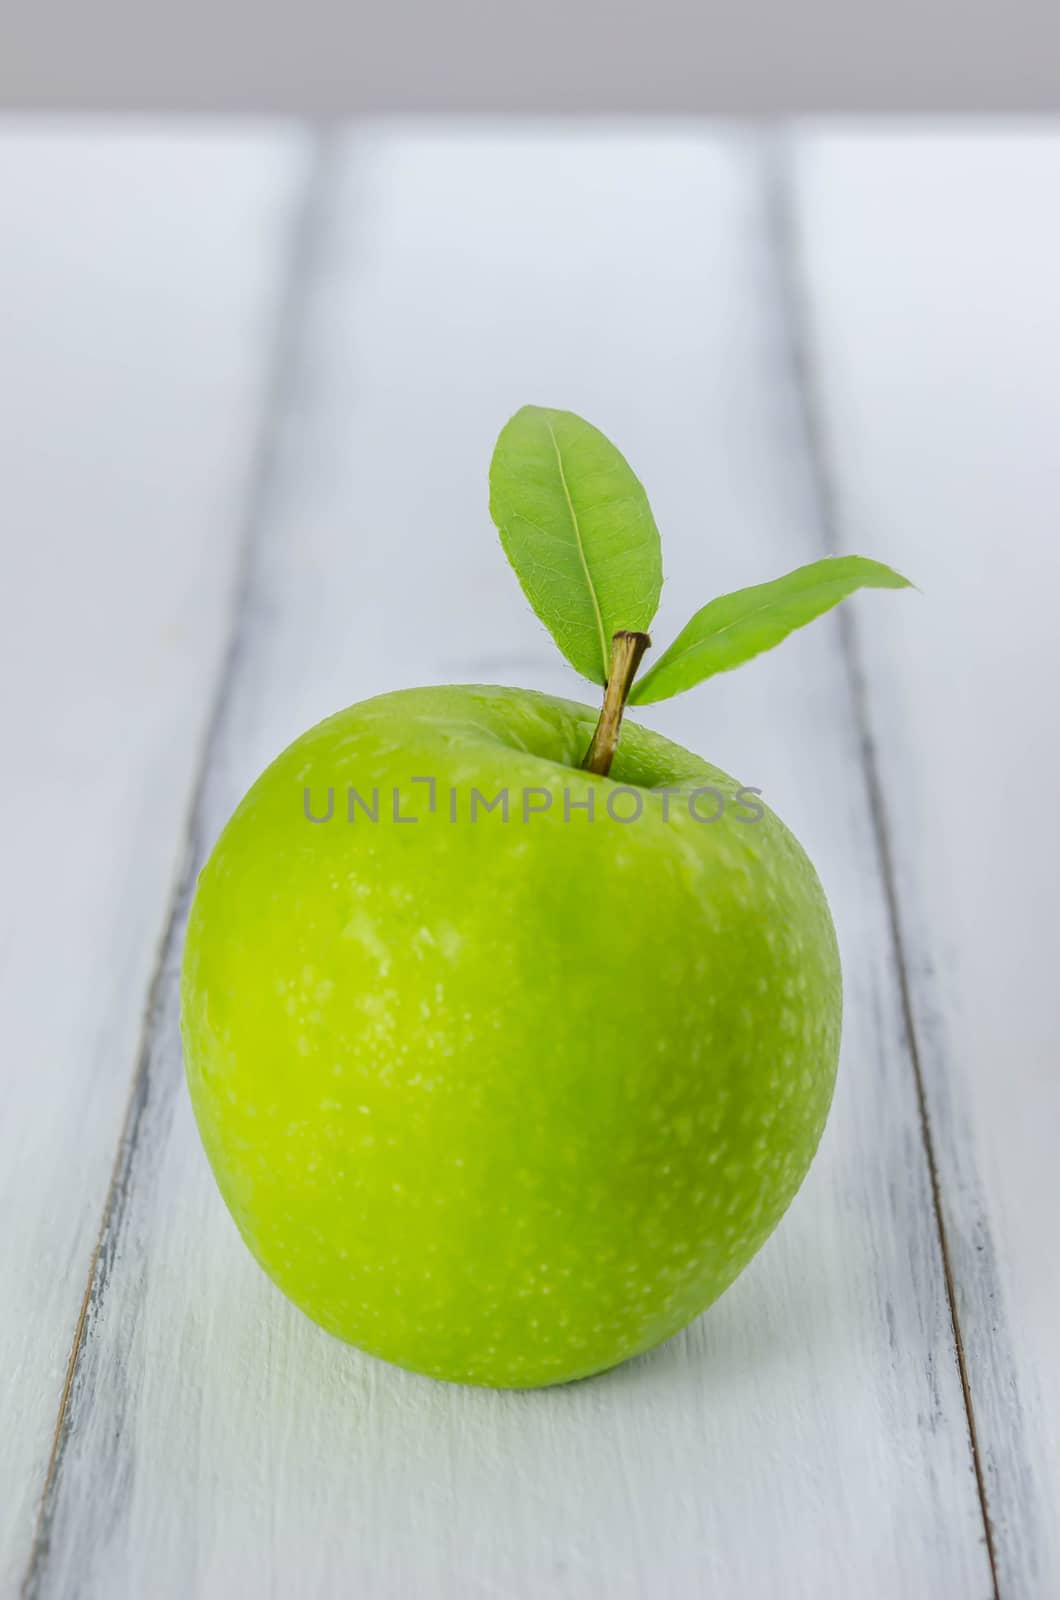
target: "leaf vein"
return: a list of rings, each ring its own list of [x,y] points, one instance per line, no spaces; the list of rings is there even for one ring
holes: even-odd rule
[[[546,426],[554,449],[560,480],[570,516],[578,554],[591,599],[600,643],[602,669],[605,680],[609,669],[610,651],[598,597],[588,563],[578,518],[570,493],[558,440],[550,419],[546,417]]]

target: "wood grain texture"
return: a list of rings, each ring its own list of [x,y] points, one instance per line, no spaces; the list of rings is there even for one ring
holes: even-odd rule
[[[157,944],[184,844],[185,820],[227,626],[240,515],[260,400],[263,338],[271,324],[293,155],[288,138],[266,134],[124,137],[101,129],[20,132],[11,124],[0,138],[0,464],[3,577],[0,593],[0,714],[4,729],[0,799],[0,1009],[3,1020],[0,1143],[0,1594],[12,1593],[29,1555],[64,1379],[125,1109]]]
[[[41,1596],[404,1595],[837,1597],[984,1597],[992,1590],[855,701],[833,619],[744,670],[643,717],[763,790],[815,856],[835,911],[846,965],[847,1019],[839,1089],[819,1159],[786,1221],[744,1277],[708,1315],[660,1350],[597,1380],[531,1395],[454,1389],[389,1368],[331,1340],[285,1303],[247,1256],[216,1193],[196,1137],[181,1075],[176,986],[185,904],[171,927],[142,1090],[124,1155],[31,1592]],[[656,635],[666,640],[711,593],[758,580],[822,553],[823,534],[762,157],[756,144],[674,133],[468,134],[427,132],[356,138],[334,168],[289,391],[277,419],[274,462],[195,829],[205,851],[246,784],[287,740],[338,705],[388,687],[445,679],[511,681],[579,695],[579,687],[525,607],[487,520],[484,471],[499,423],[524,400],[582,410],[616,438],[651,491],[670,572]],[[902,598],[870,596],[855,605],[902,605]]]
[[[842,541],[901,564],[924,589],[920,605],[859,612],[857,634],[908,973],[911,1011],[924,1076],[1002,1593],[1019,1599],[1060,1594],[1060,1261],[1054,1243],[1060,1101],[1055,1000],[1060,850],[1051,804],[1060,786],[1056,688],[1060,678],[1056,596],[1060,587],[1060,222],[1046,197],[1060,192],[1060,136],[836,138],[806,143],[796,169],[815,371]]]

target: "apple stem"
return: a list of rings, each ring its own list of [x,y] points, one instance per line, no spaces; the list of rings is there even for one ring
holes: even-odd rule
[[[625,704],[641,660],[652,641],[647,633],[621,630],[613,635],[610,667],[601,713],[587,753],[582,763],[582,769],[603,776],[608,776],[616,751]]]

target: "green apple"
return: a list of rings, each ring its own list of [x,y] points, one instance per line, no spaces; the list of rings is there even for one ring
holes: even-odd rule
[[[668,1338],[711,1304],[754,1255],[789,1205],[814,1155],[832,1097],[840,1035],[841,973],[832,922],[816,873],[794,837],[760,800],[689,752],[626,720],[607,776],[581,769],[598,714],[587,707],[511,688],[452,687],[402,691],[349,707],[298,738],[253,785],[225,829],[199,879],[188,931],[182,983],[182,1029],[194,1113],[220,1190],[249,1249],[280,1288],[316,1322],[347,1341],[409,1369],[464,1383],[525,1387],[565,1381],[605,1369]]]
[[[812,1161],[831,1101],[840,1040],[841,984],[835,933],[817,875],[795,839],[763,803],[713,766],[623,718],[625,707],[671,697],[762,652],[859,589],[909,587],[892,569],[857,555],[829,558],[708,602],[637,682],[662,586],[661,544],[644,489],[611,441],[571,412],[526,406],[503,428],[490,466],[490,511],[527,597],[574,669],[604,689],[601,711],[517,689],[470,686],[403,691],[352,706],[298,738],[255,783],[226,827],[200,877],[189,921],[182,980],[182,1028],[193,1109],[220,1189],[251,1252],[293,1301],[330,1332],[406,1368],[465,1383],[528,1388],[589,1375],[660,1343],[702,1312],[736,1277],[783,1215]]]

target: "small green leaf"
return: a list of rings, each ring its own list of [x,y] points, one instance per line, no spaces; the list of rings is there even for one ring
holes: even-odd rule
[[[527,405],[511,417],[498,438],[490,468],[490,511],[506,554],[531,605],[574,669],[601,685],[607,681],[613,633],[619,630],[646,631],[656,612],[662,583],[660,538],[645,491],[623,456],[601,432],[571,412]]]
[[[912,588],[910,581],[885,565],[859,556],[826,558],[800,568],[772,582],[739,590],[711,601],[695,615],[645,677],[633,686],[630,704],[645,704],[668,698],[689,689],[712,675],[735,667],[778,644],[791,633],[827,611],[860,588]]]

